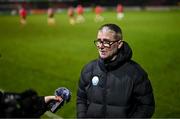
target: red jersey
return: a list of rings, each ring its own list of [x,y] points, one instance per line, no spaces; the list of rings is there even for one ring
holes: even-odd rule
[[[77,8],[77,14],[82,15],[84,11],[84,8],[80,5],[78,5]]]
[[[95,11],[96,14],[101,14],[103,12],[103,8],[100,6],[96,6]]]
[[[19,13],[21,15],[19,16],[26,17],[27,13],[25,9],[24,8],[20,9]]]
[[[117,9],[116,9],[118,13],[122,13],[123,11],[123,6],[120,4],[118,4]]]

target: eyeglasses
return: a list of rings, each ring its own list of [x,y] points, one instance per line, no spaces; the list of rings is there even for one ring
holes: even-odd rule
[[[103,39],[103,41],[102,41],[99,39],[98,39],[94,41],[94,44],[98,47],[100,47],[101,43],[104,47],[110,48],[111,46],[112,45],[120,40],[112,41],[108,40],[110,39]]]

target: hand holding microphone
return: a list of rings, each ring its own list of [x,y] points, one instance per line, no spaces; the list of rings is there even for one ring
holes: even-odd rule
[[[71,97],[71,93],[68,89],[64,87],[59,87],[61,88],[56,89],[54,94],[55,96],[54,98],[53,96],[45,98],[45,101],[49,102],[47,101],[53,99],[54,99],[51,103],[50,101],[49,108],[50,106],[50,111],[54,113],[60,108],[63,106],[64,102],[66,102],[66,103],[70,101]]]

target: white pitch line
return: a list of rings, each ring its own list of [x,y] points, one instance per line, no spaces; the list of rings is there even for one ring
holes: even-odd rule
[[[52,113],[53,112],[47,111],[46,111],[45,115],[46,115],[51,118],[54,119],[63,119],[63,118],[57,115]]]

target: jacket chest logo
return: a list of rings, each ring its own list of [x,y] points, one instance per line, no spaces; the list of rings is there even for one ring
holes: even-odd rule
[[[92,79],[92,84],[95,86],[98,84],[99,80],[98,76],[94,76]]]

